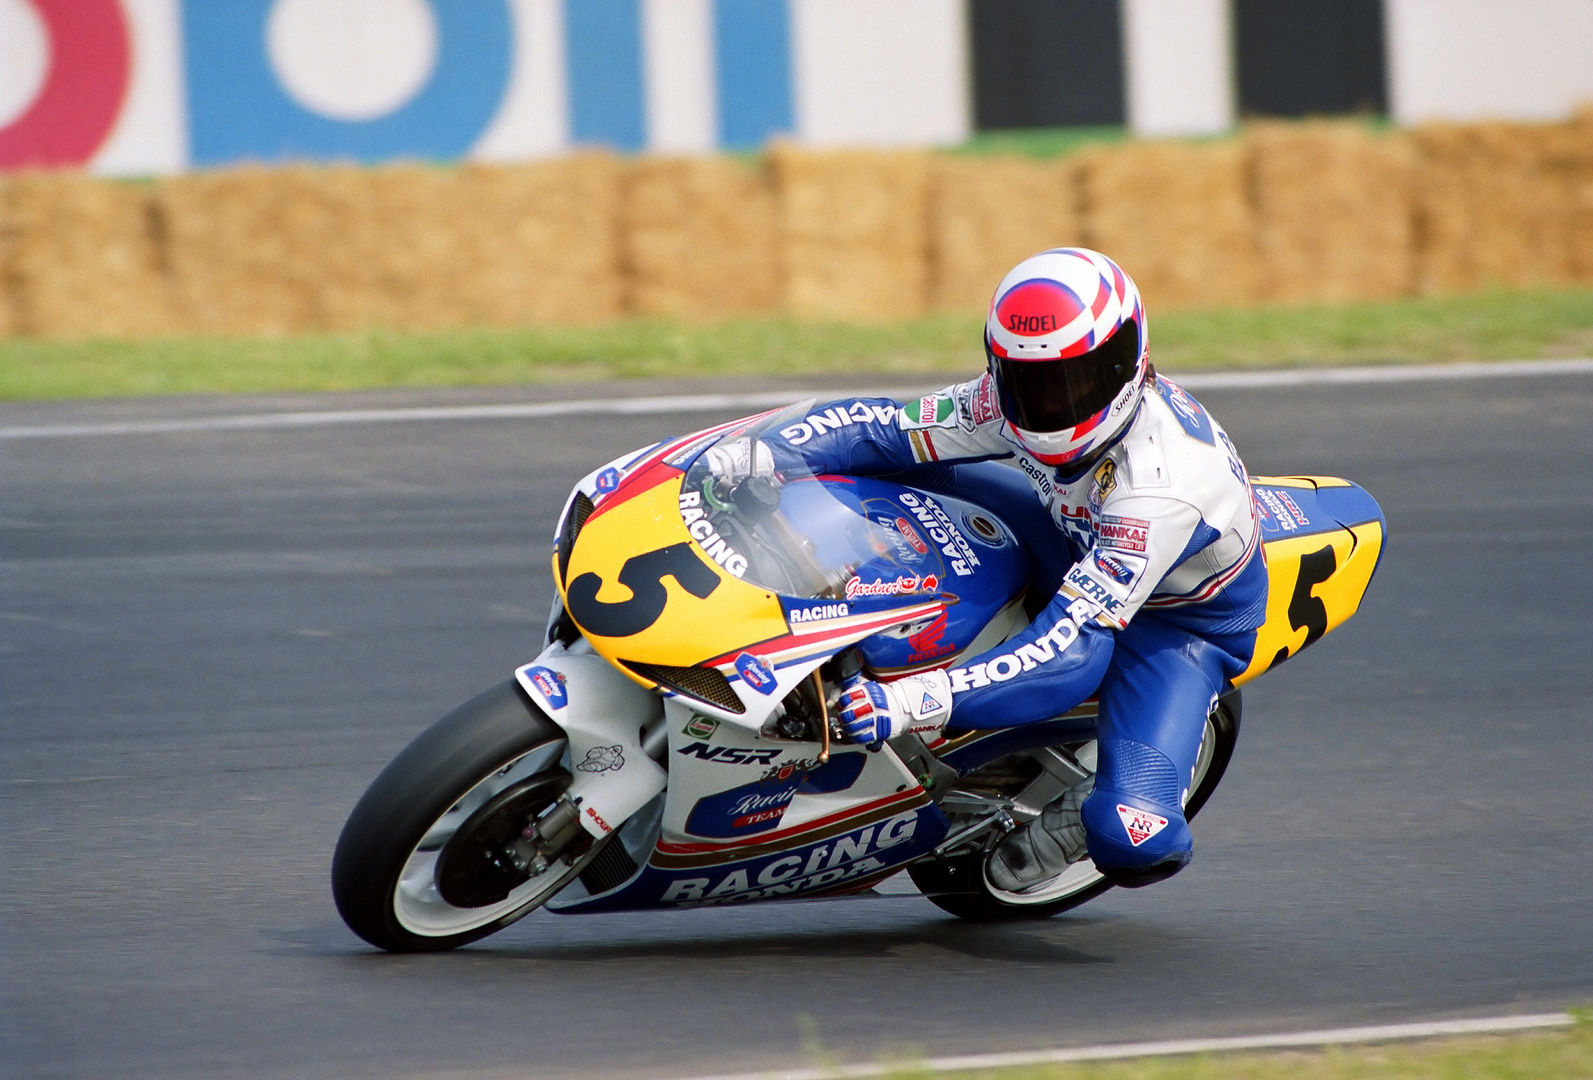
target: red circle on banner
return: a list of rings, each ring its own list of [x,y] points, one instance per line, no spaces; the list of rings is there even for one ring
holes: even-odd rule
[[[30,106],[12,124],[0,129],[0,168],[65,166],[85,163],[99,149],[114,125],[126,93],[130,70],[130,41],[125,16],[118,0],[24,0],[35,8],[47,28],[51,52],[44,84]]]

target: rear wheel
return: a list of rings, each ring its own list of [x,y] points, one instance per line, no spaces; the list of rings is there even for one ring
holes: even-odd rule
[[[449,949],[491,934],[535,909],[573,880],[603,848],[580,832],[560,855],[538,868],[516,859],[509,849],[527,826],[558,801],[572,780],[562,765],[567,738],[511,680],[465,703],[421,734],[382,771],[356,806],[342,832],[333,858],[332,887],[339,913],[355,933],[378,948],[401,952]]]
[[[969,848],[913,864],[907,870],[916,887],[934,904],[957,917],[972,921],[987,922],[1045,918],[1079,906],[1113,887],[1088,858],[1072,865],[1058,877],[1021,892],[1006,892],[991,884],[984,870],[990,855],[1004,834],[994,830],[979,843]],[[1239,691],[1229,690],[1209,716],[1195,766],[1195,783],[1184,808],[1186,820],[1192,820],[1216,789],[1230,761],[1237,741],[1241,711]],[[1093,762],[1093,744],[1088,744],[1073,756],[1075,760]]]

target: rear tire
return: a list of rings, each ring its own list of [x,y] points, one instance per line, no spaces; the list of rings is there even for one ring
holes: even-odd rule
[[[471,893],[466,885],[448,885],[450,841],[483,817],[476,812],[498,797],[515,811],[533,815],[556,800],[570,777],[560,766],[566,736],[511,679],[450,712],[410,743],[376,778],[354,808],[343,829],[333,857],[332,889],[337,908],[348,927],[370,944],[395,953],[454,948],[492,933],[539,906],[579,872],[580,867],[555,863],[545,874],[545,887],[493,890],[490,882]],[[467,897],[472,907],[457,907],[442,896]],[[443,891],[437,889],[438,864],[443,865]],[[511,788],[526,795],[515,800]]]
[[[908,873],[917,888],[936,906],[962,919],[978,922],[997,922],[1048,918],[1084,904],[1112,888],[1114,884],[1096,871],[1087,858],[1071,867],[1055,885],[1048,883],[1041,896],[1061,891],[1060,898],[1023,903],[1004,898],[1022,894],[999,893],[987,880],[984,870],[991,849],[987,848],[947,857],[933,858],[908,866]],[[1212,795],[1230,763],[1238,738],[1242,706],[1239,690],[1233,688],[1221,696],[1211,715],[1196,766],[1199,779],[1184,808],[1186,820],[1192,820]]]

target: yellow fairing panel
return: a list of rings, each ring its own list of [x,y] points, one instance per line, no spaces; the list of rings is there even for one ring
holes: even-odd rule
[[[1347,620],[1357,611],[1379,559],[1384,540],[1384,525],[1379,519],[1309,535],[1292,536],[1264,542],[1270,584],[1266,620],[1258,632],[1252,663],[1234,682],[1237,686],[1263,673]]]
[[[705,556],[688,532],[679,510],[680,475],[676,475],[589,517],[572,551],[565,580],[557,583],[566,604],[570,605],[569,584],[591,573],[602,582],[595,599],[608,604],[620,604],[636,595],[618,580],[628,560],[676,545],[683,545],[719,580],[703,598],[686,589],[674,575],[660,578],[668,597],[656,619],[639,631],[622,636],[603,636],[575,620],[596,652],[613,662],[626,660],[666,666],[691,666],[746,645],[787,634],[788,629],[777,594],[737,578]]]

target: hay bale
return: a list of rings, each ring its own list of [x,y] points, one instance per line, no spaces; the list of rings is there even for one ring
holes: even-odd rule
[[[10,177],[0,173],[0,341],[13,336],[17,333],[15,326],[13,310],[13,276],[12,271],[15,237],[11,222],[10,205]]]
[[[150,190],[144,186],[94,179],[78,173],[42,172],[12,176],[6,184],[6,321],[12,334],[48,338],[145,337],[172,333],[175,328],[168,287],[157,248]]]
[[[276,334],[371,327],[419,330],[475,325],[509,326],[530,323],[588,323],[616,317],[622,312],[618,249],[618,166],[612,155],[592,153],[525,165],[468,165],[457,168],[399,165],[376,169],[291,167],[271,170],[249,167],[176,178],[162,183],[160,197],[170,239],[170,260],[184,310],[199,330],[225,334]]]
[[[813,151],[778,145],[769,153],[777,188],[785,311],[797,316],[864,322],[896,321],[921,316],[928,307],[928,262],[927,239],[928,154],[908,151]]]
[[[1418,175],[1419,209],[1418,286],[1427,294],[1453,293],[1491,286],[1523,287],[1572,281],[1572,248],[1573,186],[1566,170],[1555,166],[1554,145],[1565,138],[1564,125],[1489,123],[1471,125],[1431,124],[1412,133],[1419,154]]]
[[[1561,147],[1568,194],[1568,247],[1569,269],[1572,280],[1579,283],[1593,283],[1593,104],[1579,110],[1570,123],[1565,126]]]
[[[780,305],[780,274],[775,192],[771,170],[726,157],[645,157],[632,162],[625,177],[621,223],[627,311],[638,315],[674,317],[697,322],[772,312]]]
[[[935,309],[979,313],[985,310],[1000,279],[1022,259],[1049,248],[1082,243],[1079,203],[1079,172],[1074,160],[1040,161],[1014,157],[967,158],[937,155],[931,166],[929,243],[930,303]]]
[[[1093,149],[1080,155],[1084,233],[1089,244],[1117,260],[1137,281],[1150,311],[1251,302],[1263,296],[1252,214],[1248,199],[1244,147],[1236,141],[1207,144],[1148,142]]]
[[[338,208],[329,199],[324,170],[301,166],[271,169],[249,166],[174,177],[159,182],[156,199],[167,239],[167,260],[171,269],[177,301],[186,324],[203,333],[283,335],[325,328],[327,323],[321,302],[321,280],[326,262],[339,252]]]
[[[1249,154],[1262,280],[1267,298],[1287,302],[1333,302],[1387,299],[1411,294],[1415,287],[1414,154],[1408,140],[1399,136],[1374,136],[1357,122],[1310,121],[1303,123],[1260,123],[1248,128],[1245,139]]]

